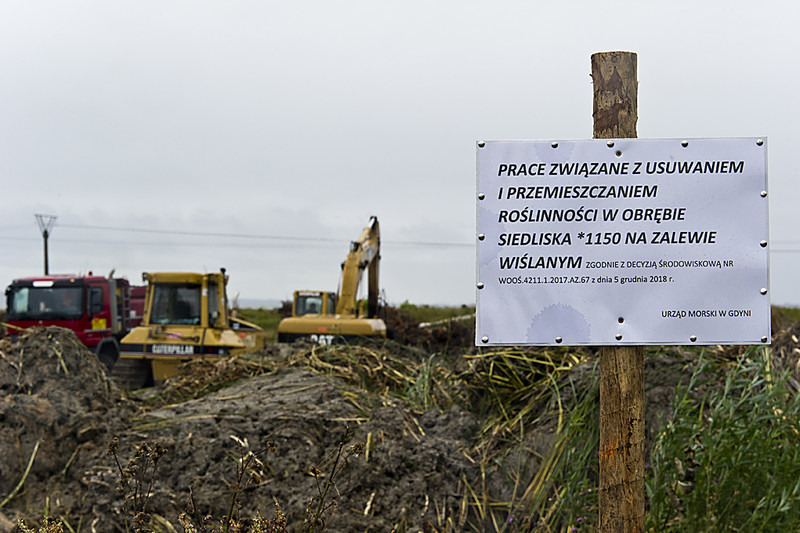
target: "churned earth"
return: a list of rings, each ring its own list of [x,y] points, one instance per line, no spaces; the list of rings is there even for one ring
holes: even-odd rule
[[[238,517],[273,516],[277,504],[287,518],[289,531],[302,531],[304,521],[318,513],[327,532],[460,531],[481,526],[480,494],[490,494],[500,502],[515,497],[514,479],[505,474],[513,454],[483,461],[490,439],[480,411],[469,407],[480,404],[480,392],[469,379],[477,361],[452,355],[447,359],[451,368],[423,383],[419,378],[434,354],[403,344],[360,347],[322,348],[304,345],[274,345],[245,359],[192,363],[181,378],[132,394],[109,379],[104,366],[66,329],[44,328],[0,341],[0,531],[11,531],[19,518],[35,524],[45,514],[63,519],[76,531],[115,532],[132,528],[135,507],[143,511],[157,531],[184,531],[181,520],[200,525],[232,514]],[[646,433],[649,447],[662,421],[668,416],[676,385],[690,376],[697,355],[679,350],[664,350],[646,358]],[[552,444],[560,420],[555,401],[569,403],[567,392],[538,406],[522,440],[534,472]],[[590,383],[596,357],[580,352],[560,379],[571,379],[574,391]],[[799,326],[795,324],[776,334],[773,351],[785,351],[784,365],[797,367]],[[132,474],[120,485],[120,471],[130,464]],[[404,367],[417,376],[414,382],[400,376]]]

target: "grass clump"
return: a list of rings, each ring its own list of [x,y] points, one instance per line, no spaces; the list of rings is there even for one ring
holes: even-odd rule
[[[472,484],[462,479],[467,488],[466,502],[473,511],[464,526],[463,531],[494,531],[499,532],[538,531],[543,532],[592,530],[596,522],[598,466],[597,449],[599,438],[598,422],[599,370],[592,362],[585,363],[573,379],[571,371],[585,359],[585,354],[569,350],[529,350],[510,348],[468,357],[471,366],[464,375],[473,399],[473,408],[482,414],[482,437],[472,454],[481,465],[480,484]],[[487,478],[495,465],[513,489],[504,494]],[[548,440],[542,442],[542,431],[533,431],[543,425],[553,429]]]
[[[423,356],[421,352],[413,349],[401,349],[390,341],[367,340],[360,345],[339,344],[323,346],[315,346],[295,354],[290,361],[291,365],[304,367],[336,378],[354,389],[382,396],[398,398],[406,402],[409,408],[418,415],[433,407],[444,410],[460,400],[447,385],[453,378],[453,371],[445,362],[443,358],[437,355]]]
[[[728,374],[722,387],[711,387],[703,394],[701,377],[708,364],[702,360],[687,387],[677,392],[672,417],[658,437],[652,457],[653,471],[646,485],[651,507],[646,519],[649,531],[800,531],[800,398],[791,392],[783,378],[775,375],[770,367],[768,352],[763,348],[751,348],[742,355]]]

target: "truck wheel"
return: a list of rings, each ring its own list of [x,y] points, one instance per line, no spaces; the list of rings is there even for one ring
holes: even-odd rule
[[[129,390],[135,390],[154,385],[151,361],[141,358],[135,359],[125,358],[120,358],[114,366],[111,375],[112,380],[123,386]]]

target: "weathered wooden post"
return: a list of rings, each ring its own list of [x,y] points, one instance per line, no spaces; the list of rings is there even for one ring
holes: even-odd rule
[[[644,348],[640,346],[605,346],[601,348],[599,482],[599,531],[609,533],[644,532],[644,447],[645,443],[644,400]],[[630,52],[595,53],[591,57],[594,92],[593,114],[594,120],[594,139],[637,138],[636,124],[638,118],[637,99],[637,55]]]

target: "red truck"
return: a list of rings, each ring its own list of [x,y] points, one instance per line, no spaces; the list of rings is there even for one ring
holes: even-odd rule
[[[34,327],[57,326],[73,330],[81,342],[96,353],[98,358],[111,370],[119,357],[119,340],[133,328],[141,323],[144,305],[145,287],[131,286],[125,278],[95,276],[90,271],[87,275],[53,275],[15,279],[6,289],[6,335],[14,335],[27,328]]]

